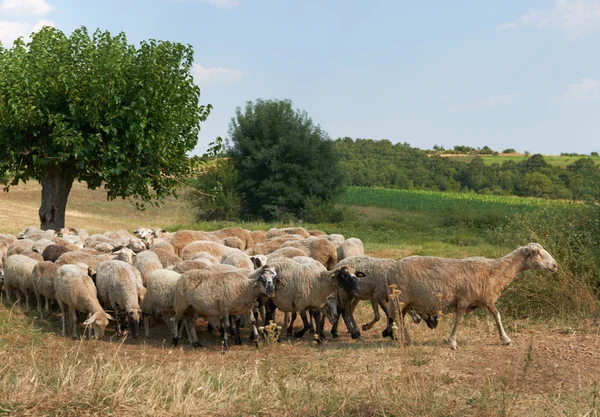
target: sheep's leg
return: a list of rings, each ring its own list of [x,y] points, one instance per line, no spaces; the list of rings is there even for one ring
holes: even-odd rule
[[[229,314],[225,314],[223,317],[222,321],[223,331],[223,342],[222,340],[224,350],[228,350],[229,349],[228,340],[228,335],[230,327],[230,323]]]
[[[394,319],[389,310],[389,303],[386,301],[380,301],[379,304],[383,310],[387,317],[387,325],[386,329],[382,332],[382,337],[389,337],[393,340],[394,339],[394,335],[393,330],[392,328],[394,323]],[[403,320],[404,314],[403,312],[402,315],[401,319]]]
[[[90,325],[88,325],[88,339],[91,340],[93,339],[93,327],[90,323]],[[88,312],[88,319],[90,319],[92,315],[92,313],[90,312]]]
[[[376,301],[374,300],[370,300],[373,311],[374,316],[372,321],[362,326],[362,330],[365,331],[371,329],[380,319],[380,315],[378,306]]]
[[[299,331],[294,332],[294,336],[298,338],[300,338],[304,335],[307,330],[310,330],[310,323],[307,316],[306,311],[307,310],[300,310],[300,315],[302,319],[304,327]]]
[[[171,320],[172,327],[171,331],[172,335],[172,346],[177,346],[178,342],[178,340],[181,336],[180,335],[180,327],[183,326],[183,320],[176,317],[173,317]]]
[[[28,313],[31,309],[31,295],[29,290],[23,290],[23,291],[25,298],[25,309]]]
[[[42,298],[41,294],[37,291],[35,291],[35,293],[37,304],[38,311],[40,315],[40,319],[43,319],[42,299]]]
[[[504,345],[508,345],[511,343],[511,339],[509,337],[506,333],[503,327],[500,314],[496,308],[495,305],[492,304],[488,306],[488,309],[492,315],[493,315],[497,325],[499,333],[499,336],[502,341]]]
[[[52,302],[52,299],[50,297],[46,297],[46,307],[45,305],[46,312],[49,316],[50,314],[50,306]]]
[[[144,325],[145,337],[150,337],[150,333],[149,316],[148,316],[142,321],[144,321]]]
[[[252,314],[250,314],[249,317],[251,324],[251,331],[250,340],[255,342],[256,347],[258,347],[258,331],[256,323],[257,321],[256,317]]]
[[[119,312],[118,307],[116,304],[112,304],[112,307],[114,311],[116,320],[116,328],[117,334],[116,332],[117,337],[121,337],[122,336],[121,325],[121,320]]]
[[[343,319],[348,331],[350,334],[352,339],[355,339],[360,337],[361,336],[360,331],[358,331],[357,327],[355,327],[352,319],[352,315],[346,310],[344,309],[341,313]]]
[[[241,318],[239,315],[235,320],[235,341],[236,345],[242,345],[241,334],[241,329],[240,331],[241,323]]]
[[[320,312],[319,310],[315,310],[311,316],[315,318],[314,319],[316,324],[315,333],[316,337],[315,338],[318,344],[323,344],[323,340],[325,340],[324,330],[325,320],[325,315]]]
[[[76,338],[78,337],[78,326],[77,313],[75,308],[70,306],[69,307],[69,311],[70,313],[73,326],[73,337]]]
[[[62,336],[66,336],[66,318],[65,305],[61,300],[57,300],[61,311],[62,325]]]
[[[331,331],[332,338],[338,338],[338,328],[339,320],[332,324]],[[342,311],[339,312],[343,315],[345,313]]]
[[[265,315],[263,323],[265,323],[262,325],[268,325],[272,320],[275,324],[276,320],[275,317],[277,308],[271,299],[267,299],[267,301],[265,304]],[[288,327],[286,323],[284,323],[284,327]]]
[[[284,327],[288,328],[290,325],[290,314],[289,312],[285,312],[284,315],[284,320],[283,327]],[[288,331],[288,334],[291,334],[291,331]]]
[[[310,322],[309,333],[314,333],[315,329],[318,327],[318,323],[315,322],[314,317],[314,312],[309,312],[309,317],[308,315]]]
[[[292,336],[293,332],[293,325],[297,317],[297,312],[295,311],[293,311],[291,315],[291,319],[288,319],[288,323],[289,322],[287,326],[285,324],[285,319],[284,322],[284,326],[288,327],[287,328],[287,334],[288,336]],[[284,313],[289,317],[289,313],[288,312]]]
[[[458,348],[456,340],[456,336],[461,323],[462,323],[466,310],[468,306],[460,304],[457,305],[455,324],[453,329],[449,337],[448,341],[450,344],[451,349],[456,350]]]
[[[354,313],[357,306],[360,300],[356,298],[353,298],[349,303],[350,307],[349,312],[350,310],[350,319],[353,327],[357,332],[359,328],[359,327],[355,319]]]

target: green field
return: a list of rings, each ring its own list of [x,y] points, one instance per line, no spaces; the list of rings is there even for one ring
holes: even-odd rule
[[[544,159],[549,165],[556,166],[565,167],[571,164],[577,160],[584,157],[593,159],[597,165],[600,165],[600,156],[591,156],[587,155],[579,156],[568,156],[544,155]],[[521,155],[479,155],[487,165],[497,163],[501,164],[506,161],[510,161],[519,162],[527,159],[531,156]],[[475,158],[475,155],[458,155],[446,154],[444,157],[456,159],[467,162]]]

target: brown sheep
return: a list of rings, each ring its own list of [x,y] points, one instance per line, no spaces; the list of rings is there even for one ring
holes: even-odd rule
[[[271,253],[267,255],[267,261],[277,257],[292,258],[299,256],[308,256],[307,252],[301,249],[292,247],[282,247]]]
[[[154,252],[158,257],[160,261],[164,269],[177,264],[183,260],[180,257],[165,249],[159,248],[151,248],[150,251]]]
[[[284,228],[279,229],[275,228],[270,229],[266,234],[267,239],[270,239],[286,235],[299,235],[305,238],[309,238],[310,236],[308,232],[304,228],[300,227],[290,227]]]
[[[320,230],[309,230],[308,232],[310,236],[321,237],[326,237],[328,236],[327,233],[324,232]]]
[[[243,250],[247,249],[246,248],[244,242],[238,238],[236,237],[228,237],[224,239],[223,240],[223,244],[228,247]]]
[[[180,251],[187,245],[192,242],[198,240],[204,240],[213,241],[218,243],[222,243],[222,240],[218,237],[210,233],[202,231],[190,230],[182,230],[176,232],[171,239],[171,244],[173,245],[176,255],[180,255]]]
[[[286,235],[264,241],[260,243],[256,243],[253,247],[245,251],[249,256],[256,255],[267,255],[282,247],[283,243],[290,241],[302,240],[302,237],[298,235]]]
[[[62,245],[54,244],[48,246],[43,250],[42,255],[43,260],[46,261],[54,262],[63,254],[72,251]]]
[[[261,230],[257,230],[255,231],[250,231],[250,234],[252,239],[254,243],[255,244],[263,242],[267,240],[266,233],[265,231]]]
[[[227,227],[210,233],[216,236],[224,241],[227,238],[234,237],[240,239],[244,247],[230,246],[232,247],[236,247],[242,250],[246,250],[254,245],[251,232],[239,227]]]
[[[307,239],[302,240],[285,242],[281,247],[291,247],[300,249],[306,252],[308,256],[320,262],[329,270],[333,269],[337,262],[337,250],[334,245],[329,240],[325,238],[312,237]]]

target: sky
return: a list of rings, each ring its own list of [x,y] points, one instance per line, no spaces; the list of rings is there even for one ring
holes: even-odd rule
[[[217,136],[226,137],[235,109],[257,99],[291,99],[295,108],[303,110],[334,139],[341,137],[385,139],[428,150],[437,145],[450,149],[455,145],[488,146],[497,151],[513,148],[521,152],[549,154],[600,152],[600,0],[524,0],[484,1],[322,0],[0,0],[0,40],[6,48],[18,36],[28,37],[30,33],[48,24],[68,33],[81,26],[126,34],[129,42],[137,45],[141,40],[154,39],[192,44],[195,54],[194,79],[201,89],[201,103],[215,106],[202,128],[194,154],[202,154]]]

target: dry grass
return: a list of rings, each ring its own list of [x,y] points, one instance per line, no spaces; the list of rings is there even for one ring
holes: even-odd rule
[[[105,191],[101,189],[93,190],[88,190],[84,184],[75,182],[71,191],[67,206],[66,219],[66,227],[85,228],[92,233],[123,229],[132,230],[139,226],[156,227],[165,227],[188,223],[193,217],[193,210],[181,199],[170,198],[166,200],[165,205],[160,207],[154,207],[148,206],[145,211],[138,211],[129,201],[120,199],[112,201],[107,201]],[[7,193],[3,191],[0,195],[0,233],[16,233],[31,225],[39,226],[38,212],[41,196],[41,186],[34,181],[14,187]]]
[[[513,346],[499,346],[492,319],[469,319],[459,337],[460,351],[451,351],[443,342],[451,327],[451,317],[443,318],[436,332],[421,326],[410,325],[414,346],[406,347],[380,337],[381,323],[355,342],[345,335],[320,347],[315,346],[308,335],[301,340],[286,339],[278,346],[257,350],[247,342],[248,331],[243,332],[247,345],[233,347],[224,355],[220,350],[219,336],[201,333],[202,348],[194,351],[187,346],[171,350],[161,324],[153,328],[155,335],[152,339],[100,341],[74,340],[57,336],[59,316],[52,317],[50,322],[1,306],[0,311],[0,352],[5,359],[0,370],[0,413],[15,415],[61,414],[66,415],[270,415],[310,416],[315,415],[421,415],[425,416],[504,415],[522,416],[580,415],[598,412],[597,385],[600,363],[600,345],[596,326],[584,323],[576,329],[556,324],[535,324],[526,321],[509,323]],[[370,308],[359,306],[358,313],[360,323],[370,318]]]

